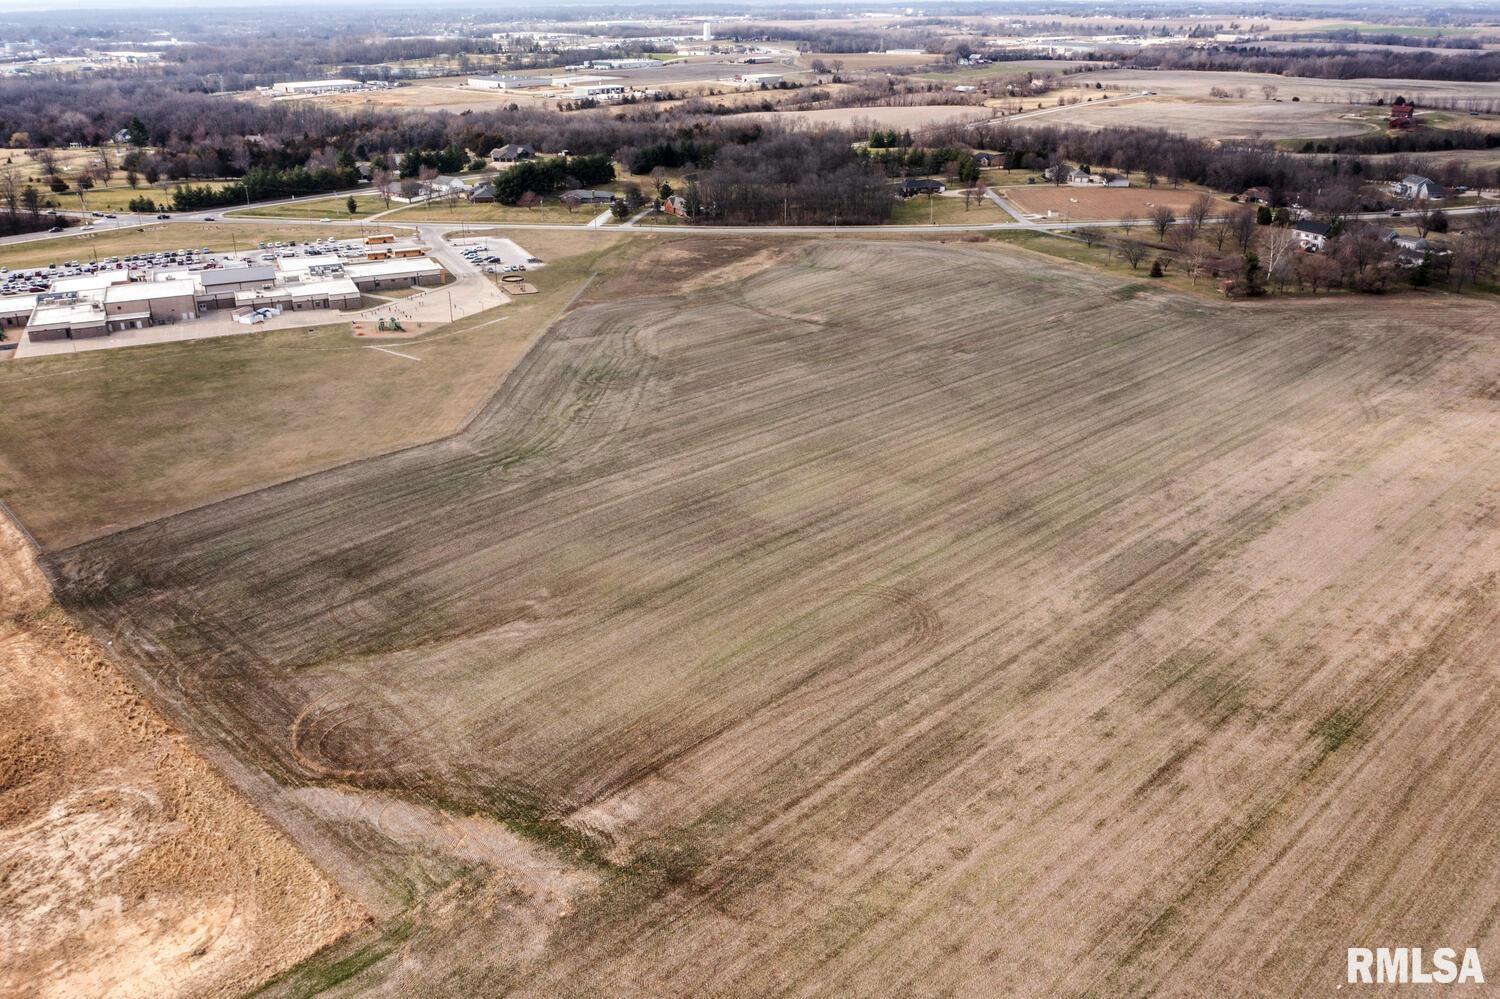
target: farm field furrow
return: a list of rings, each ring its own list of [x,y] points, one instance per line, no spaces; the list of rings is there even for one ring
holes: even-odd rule
[[[363,965],[350,984],[376,994],[640,995],[1228,994],[1253,981],[1282,994],[1326,992],[1343,980],[1345,946],[1413,938],[1499,946],[1500,843],[1487,802],[1500,797],[1500,539],[1499,350],[1492,310],[1454,298],[1218,303],[994,245],[833,240],[779,248],[764,264],[672,296],[646,254],[635,272],[606,276],[532,346],[474,421],[456,436],[265,488],[48,554],[59,596],[183,727],[236,761],[230,775],[369,911],[400,921],[400,956]],[[296,973],[270,991],[297,993]]]

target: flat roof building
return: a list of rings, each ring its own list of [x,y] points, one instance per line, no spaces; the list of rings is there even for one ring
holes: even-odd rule
[[[104,336],[108,331],[103,303],[97,299],[83,296],[74,291],[46,293],[38,296],[35,309],[27,325],[27,334],[32,340],[43,341]]]
[[[335,79],[308,81],[289,81],[273,84],[270,89],[273,93],[287,95],[301,95],[350,91],[361,89],[364,85],[357,80],[339,78]]]

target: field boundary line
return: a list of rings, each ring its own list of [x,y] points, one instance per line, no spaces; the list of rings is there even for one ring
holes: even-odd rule
[[[508,370],[498,385],[481,399],[467,417],[451,432],[390,450],[335,463],[250,489],[220,497],[114,530],[88,536],[61,548],[47,549],[37,546],[38,553],[47,556],[39,560],[49,580],[53,582],[52,563],[54,559],[107,538],[128,535],[180,517],[191,515],[224,504],[243,501],[255,496],[287,488],[299,482],[318,476],[351,470],[376,461],[389,460],[415,450],[458,439],[465,435],[477,419],[499,398],[539,345],[555,332],[558,321],[564,317],[599,274],[593,270],[576,291],[540,330],[532,342]],[[23,528],[28,538],[33,537]]]
[[[591,271],[577,290],[543,326],[530,344],[506,373],[492,392],[480,399],[449,437],[458,437],[467,432],[474,423],[492,403],[496,399],[503,394],[513,374],[520,369],[526,359],[553,331],[557,324],[572,308],[598,275],[599,271]]]
[[[31,546],[34,552],[39,556],[45,551],[30,530],[4,499],[0,497],[0,510],[15,527],[21,535]]]

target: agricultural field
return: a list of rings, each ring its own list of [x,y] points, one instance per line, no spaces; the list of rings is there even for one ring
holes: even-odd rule
[[[982,106],[960,105],[933,105],[935,106],[861,107],[839,108],[801,111],[751,112],[747,116],[774,120],[784,123],[800,123],[812,129],[821,126],[917,129],[927,126],[988,119],[994,114]]]
[[[1313,139],[1363,134],[1384,130],[1365,115],[1370,109],[1338,104],[1276,102],[1259,99],[1247,101],[1213,100],[1152,99],[1114,104],[1082,103],[1032,119],[1018,120],[1016,125],[1077,126],[1092,128],[1131,127],[1159,128],[1196,138],[1213,139],[1265,138],[1270,139]]]
[[[1365,79],[1343,80],[1291,77],[1270,74],[1173,70],[1107,70],[1087,74],[1088,86],[1101,82],[1106,89],[1149,90],[1162,95],[1205,100],[1216,86],[1233,93],[1243,86],[1253,95],[1259,94],[1262,85],[1275,85],[1282,101],[1290,103],[1293,97],[1300,98],[1299,102],[1349,104],[1400,95],[1422,102],[1435,98],[1458,99],[1475,98],[1486,101],[1500,100],[1500,83],[1439,81],[1399,79]]]
[[[1500,848],[1489,803],[1500,797],[1500,533],[1493,529],[1500,477],[1500,355],[1490,306],[1447,297],[1232,303],[1187,296],[990,243],[660,236],[604,269],[458,434],[47,552],[60,600],[192,736],[234,762],[229,775],[379,922],[271,983],[266,995],[300,995],[317,988],[486,995],[1332,994],[1351,942],[1405,940],[1499,948]],[[89,517],[89,489],[18,506],[22,519]],[[23,442],[37,424],[13,405],[6,420]],[[92,487],[92,468],[63,473]]]
[[[1154,188],[1137,187],[1123,188],[1088,187],[1046,184],[1006,187],[999,192],[1024,213],[1042,217],[1053,211],[1058,216],[1074,220],[1119,219],[1130,213],[1145,221],[1154,207],[1168,205],[1181,216],[1204,192],[1190,188],[1177,189],[1161,186]],[[1228,201],[1217,199],[1224,212],[1233,207]]]

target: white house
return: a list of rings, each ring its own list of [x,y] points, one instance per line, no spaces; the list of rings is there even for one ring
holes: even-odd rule
[[[1441,200],[1447,196],[1447,191],[1440,185],[1428,178],[1418,175],[1408,175],[1398,181],[1392,183],[1391,190],[1395,196],[1413,200]]]
[[[1305,220],[1295,223],[1290,229],[1300,248],[1308,252],[1318,252],[1325,248],[1331,233],[1331,227],[1326,223]]]

